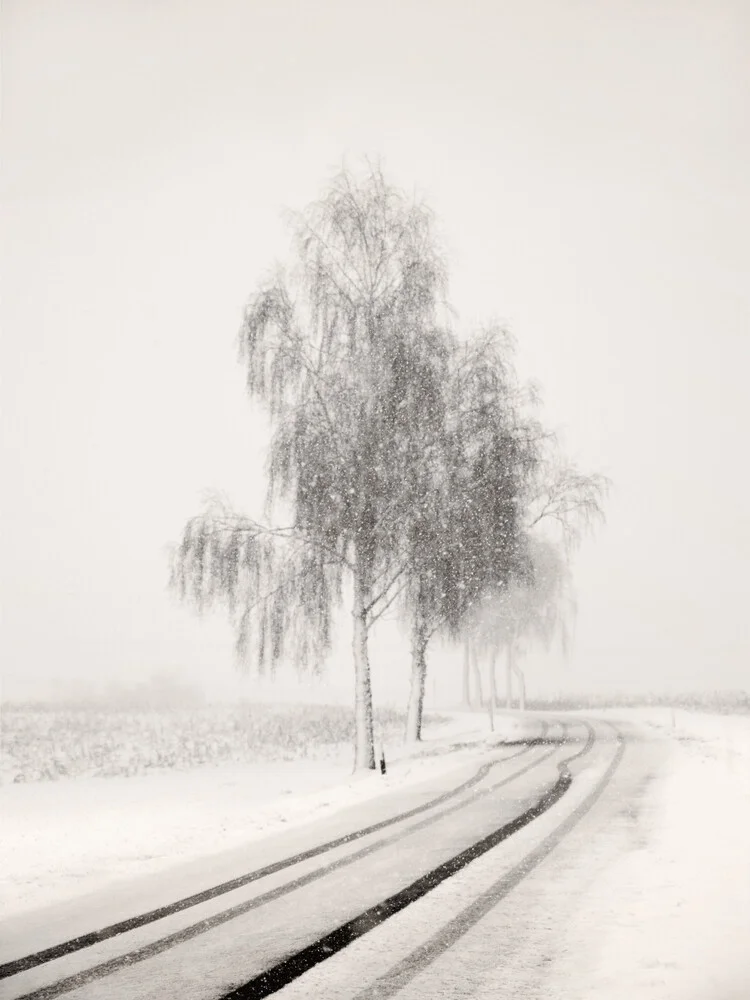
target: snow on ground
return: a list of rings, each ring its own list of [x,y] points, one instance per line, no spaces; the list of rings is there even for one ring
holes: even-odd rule
[[[0,912],[5,917],[88,893],[119,879],[165,870],[174,864],[208,855],[219,849],[237,847],[252,840],[328,815],[336,810],[445,773],[460,766],[490,734],[486,716],[452,712],[449,721],[425,730],[425,742],[414,749],[388,748],[388,774],[351,774],[351,747],[342,747],[322,760],[208,767],[186,772],[164,772],[141,776],[100,778],[84,777],[58,781],[0,786]],[[534,729],[514,716],[497,713],[494,738],[513,740]],[[468,746],[448,752],[455,743]]]
[[[594,715],[633,723],[648,738],[668,742],[667,758],[634,806],[637,814],[626,839],[613,828],[611,852],[604,843],[593,846],[612,860],[595,866],[596,873],[579,892],[562,899],[564,934],[555,944],[545,995],[584,1000],[749,1000],[750,984],[750,718],[655,708],[599,710]],[[351,776],[351,750],[347,747],[325,761],[219,767],[130,778],[90,778],[0,787],[0,869],[6,874],[0,885],[4,916],[78,896],[122,878],[158,871],[298,825],[397,788],[412,785],[466,766],[490,732],[486,716],[455,714],[450,723],[431,730],[417,751],[388,752],[388,775]],[[518,738],[523,734],[518,715],[498,715],[495,737]],[[553,905],[554,878],[541,887],[540,908]],[[579,863],[589,865],[592,859],[583,853]]]
[[[645,796],[638,825],[638,840],[612,865],[606,869],[572,913],[561,952],[569,957],[556,971],[556,995],[584,1000],[633,1000],[746,1000],[750,995],[750,717],[717,716],[670,709],[602,711],[595,714],[638,722],[656,738],[668,736],[673,746],[665,771],[653,781]]]

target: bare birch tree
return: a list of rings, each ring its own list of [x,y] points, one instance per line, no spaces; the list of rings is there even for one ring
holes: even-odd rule
[[[429,211],[386,183],[379,169],[369,165],[362,179],[345,170],[332,183],[322,198],[292,219],[292,266],[273,275],[250,299],[239,336],[249,395],[265,406],[272,422],[266,519],[263,524],[215,505],[187,525],[175,558],[172,580],[180,593],[200,607],[219,602],[226,607],[237,630],[239,651],[254,658],[261,670],[291,656],[299,667],[320,665],[331,643],[332,615],[350,585],[356,722],[355,768],[375,768],[368,635],[373,624],[392,601],[404,571],[403,527],[429,477],[432,443],[440,438],[451,338],[442,322],[445,274]],[[289,518],[285,526],[272,526],[283,513]]]
[[[457,347],[453,353],[442,433],[434,448],[430,463],[422,467],[430,487],[412,491],[417,501],[406,521],[407,560],[403,580],[403,610],[411,630],[411,684],[407,715],[406,739],[410,741],[420,740],[427,666],[426,651],[431,638],[439,631],[456,637],[468,611],[486,592],[503,588],[524,569],[523,501],[536,466],[540,434],[537,424],[522,416],[523,389],[518,385],[513,368],[511,340],[503,331],[491,330]]]
[[[519,682],[519,707],[525,708],[525,678],[518,659],[522,649],[533,643],[539,643],[548,648],[556,636],[566,652],[570,638],[570,624],[575,613],[570,567],[571,554],[584,535],[604,520],[603,500],[609,485],[605,476],[583,474],[560,458],[555,439],[551,436],[546,439],[527,500],[525,524],[527,535],[527,573],[525,578],[519,576],[504,589],[488,593],[467,621],[468,643],[489,656],[489,668],[494,677],[498,655],[504,648],[506,656],[506,707],[511,709],[513,701],[513,677]]]
[[[519,710],[525,710],[525,677],[519,662],[519,655],[530,645],[539,644],[548,649],[555,638],[559,639],[564,651],[568,649],[571,626],[575,610],[569,562],[562,548],[544,539],[532,539],[530,546],[531,571],[525,584],[512,584],[495,603],[492,617],[487,623],[487,630],[484,639],[489,651],[493,672],[499,651],[504,647],[506,655],[506,708],[513,708],[513,678],[517,680],[519,687]]]

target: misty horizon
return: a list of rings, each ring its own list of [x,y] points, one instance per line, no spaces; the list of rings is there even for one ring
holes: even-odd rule
[[[338,46],[352,17],[340,3],[326,3],[299,19],[288,2],[269,10],[222,0],[207,18],[202,5],[23,2],[3,5],[4,275],[2,364],[4,373],[3,698],[42,696],[66,684],[136,682],[167,670],[205,689],[271,697],[273,686],[236,674],[233,631],[220,614],[198,618],[167,593],[168,551],[207,490],[220,490],[241,510],[262,510],[265,420],[247,399],[235,341],[247,296],[289,245],[283,214],[314,199],[344,157],[381,156],[387,175],[433,208],[446,246],[451,299],[463,329],[500,317],[517,338],[519,373],[540,383],[545,417],[576,462],[613,480],[604,525],[572,561],[577,611],[573,650],[530,651],[524,662],[529,693],[747,690],[749,643],[744,582],[750,551],[743,442],[749,414],[741,381],[748,363],[750,136],[746,111],[750,79],[741,30],[748,20],[738,4],[704,5],[659,16],[625,3],[594,12],[542,3],[483,11],[484,31],[456,36],[450,7],[407,4],[402,36],[372,24],[374,56]],[[408,637],[396,622],[375,629],[371,653],[375,702],[402,701],[408,682]],[[290,664],[276,678],[279,697],[351,699],[350,645],[345,616],[323,682],[298,684]],[[460,695],[460,648],[437,645],[431,654],[427,699],[452,701]],[[261,38],[252,59],[244,57],[246,38]],[[424,37],[417,51],[405,39]]]

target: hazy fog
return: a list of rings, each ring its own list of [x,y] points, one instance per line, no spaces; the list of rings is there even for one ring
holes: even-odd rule
[[[750,7],[740,0],[573,2],[403,0],[377,3],[214,0],[4,0],[3,12],[3,671],[6,696],[45,686],[47,678],[142,676],[165,668],[231,685],[233,638],[222,618],[199,621],[166,594],[166,551],[209,487],[224,490],[238,506],[257,512],[262,495],[262,424],[244,396],[234,340],[244,299],[287,244],[281,210],[309,202],[344,155],[381,154],[388,177],[423,194],[438,214],[452,263],[452,299],[465,323],[495,315],[509,320],[520,344],[520,366],[543,385],[548,422],[562,431],[570,455],[587,471],[602,471],[614,480],[606,528],[580,552],[575,573],[579,610],[573,657],[535,655],[528,671],[529,690],[748,687],[747,569],[750,558],[747,457],[750,285]],[[374,639],[375,698],[398,697],[406,682],[407,645],[390,625]],[[458,691],[459,654],[433,651],[440,691]],[[333,691],[349,696],[347,635],[330,668]]]

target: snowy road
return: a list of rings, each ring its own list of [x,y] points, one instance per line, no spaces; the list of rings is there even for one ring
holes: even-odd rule
[[[618,907],[597,893],[603,883],[614,898],[624,890],[616,868],[648,835],[649,796],[674,774],[674,754],[683,750],[661,732],[640,725],[597,723],[592,726],[571,716],[565,723],[549,724],[546,743],[479,751],[460,777],[455,771],[362,804],[304,828],[253,845],[251,865],[237,850],[217,857],[210,871],[192,866],[134,884],[131,896],[89,898],[23,916],[2,939],[0,961],[6,963],[185,896],[250,870],[271,869],[264,875],[92,945],[5,977],[0,983],[1,998],[71,998],[211,997],[350,998],[619,996],[617,976],[608,981],[591,943],[607,948],[606,934],[618,927]],[[638,996],[738,1000],[748,992],[675,993],[664,989],[664,979],[652,974],[652,993],[642,980]],[[573,783],[540,815],[528,815],[558,781],[561,761],[576,756],[569,766]],[[728,987],[744,973],[725,958]],[[354,838],[341,839],[362,827],[374,828]],[[307,851],[288,867],[279,862]]]

